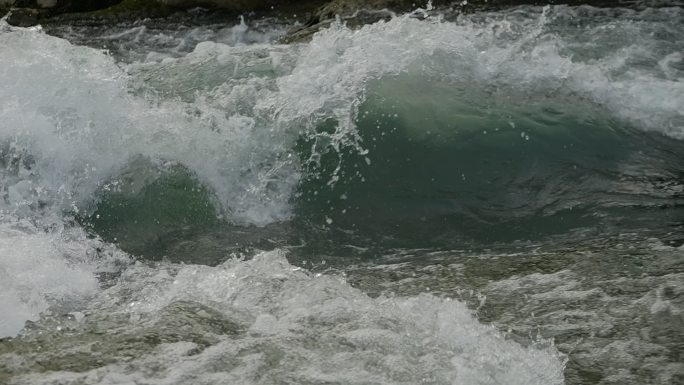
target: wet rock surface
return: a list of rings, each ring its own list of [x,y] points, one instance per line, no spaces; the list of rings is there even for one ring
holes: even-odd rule
[[[44,17],[44,12],[38,9],[24,8],[19,8],[12,11],[7,17],[7,22],[12,25],[20,27],[29,27],[37,24],[40,19]]]
[[[162,18],[178,13],[196,12],[199,8],[222,13],[240,14],[247,13],[277,17],[293,17],[301,21],[303,25],[292,31],[283,41],[290,42],[305,40],[319,29],[328,26],[337,15],[350,25],[361,25],[388,18],[393,13],[428,7],[428,1],[396,0],[289,0],[284,1],[268,0],[107,0],[103,1],[89,0],[0,0],[0,15],[10,14],[7,19],[9,24],[24,27],[38,24],[59,23],[94,20],[115,21],[149,18]],[[498,8],[523,4],[570,4],[574,5],[585,4],[597,6],[683,6],[682,0],[654,0],[647,3],[631,0],[473,0],[469,1],[433,0],[430,6],[456,8],[464,12],[486,8]]]

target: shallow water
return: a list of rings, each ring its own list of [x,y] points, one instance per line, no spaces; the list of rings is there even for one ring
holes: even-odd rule
[[[0,341],[0,382],[15,384],[214,384],[218,383],[301,384],[669,384],[684,381],[684,245],[684,13],[680,7],[636,10],[557,7],[527,7],[468,15],[418,11],[355,29],[336,23],[306,43],[278,44],[288,25],[278,20],[245,20],[192,24],[146,21],[107,27],[54,25],[29,30],[0,25],[0,203]]]

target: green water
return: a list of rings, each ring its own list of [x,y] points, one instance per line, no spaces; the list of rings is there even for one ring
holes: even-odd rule
[[[559,6],[518,8],[461,16],[439,9],[429,18],[418,12],[356,29],[335,23],[306,43],[279,45],[283,23],[271,21],[198,25],[156,20],[111,26],[47,26],[50,34],[0,25],[0,100],[0,206],[0,365],[0,382],[11,384],[526,384],[673,384],[683,382],[684,312],[684,165],[682,9],[675,7],[638,10]]]

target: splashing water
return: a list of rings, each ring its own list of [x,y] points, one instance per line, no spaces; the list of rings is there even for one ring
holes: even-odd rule
[[[0,382],[14,384],[214,383],[541,384],[582,383],[675,383],[684,369],[676,360],[681,312],[684,105],[682,9],[602,10],[589,7],[523,7],[497,12],[416,17],[411,13],[355,29],[336,22],[306,43],[285,45],[274,42],[284,29],[280,23],[255,32],[251,20],[232,26],[211,24],[192,29],[126,24],[93,34],[73,28],[46,27],[67,40],[45,34],[42,30],[0,27],[0,312],[0,372]],[[640,334],[623,314],[635,314]]]

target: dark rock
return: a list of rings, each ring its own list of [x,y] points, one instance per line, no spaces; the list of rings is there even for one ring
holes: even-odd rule
[[[308,40],[317,31],[329,25],[338,16],[350,27],[364,25],[388,18],[394,13],[406,12],[420,7],[426,8],[428,0],[0,0],[0,16],[12,8],[18,8],[9,19],[10,24],[21,26],[35,25],[37,23],[86,23],[107,24],[113,22],[129,21],[146,18],[162,18],[199,7],[207,8],[216,13],[252,13],[263,16],[294,18],[305,23],[301,26],[294,29],[281,41],[288,43]],[[485,9],[493,9],[524,4],[567,4],[574,5],[585,4],[597,6],[632,6],[656,2],[658,6],[676,6],[682,4],[682,0],[470,0],[466,1],[442,0],[431,0],[435,7],[448,7],[463,12],[469,12]]]
[[[396,12],[407,11],[421,7],[426,8],[428,0],[422,0],[418,1],[414,0],[332,0],[319,9],[316,13],[321,20],[333,18],[336,16],[350,16],[359,10],[380,10],[385,9]],[[436,6],[452,2],[447,0],[435,0],[431,3]]]
[[[332,0],[319,8],[315,11],[310,19],[302,26],[289,31],[287,35],[280,40],[284,43],[303,42],[308,40],[319,30],[329,26],[337,16],[348,26],[353,28],[376,22],[382,20],[388,20],[395,13],[403,12],[413,10],[421,7],[426,8],[429,1],[401,0]],[[436,5],[447,4],[453,2],[448,0],[434,0],[431,4]]]
[[[7,23],[14,26],[23,27],[28,27],[36,25],[39,21],[46,13],[41,11],[42,10],[27,8],[16,8],[11,11],[7,18]]]
[[[309,41],[316,32],[323,28],[327,28],[333,21],[333,19],[328,19],[322,21],[308,22],[303,26],[294,28],[290,30],[287,34],[280,39],[280,43],[286,44]]]
[[[81,0],[69,0],[74,3],[52,9],[48,17],[41,22],[45,25],[50,24],[62,25],[66,24],[84,26],[84,25],[97,26],[102,26],[122,22],[129,22],[144,19],[155,19],[167,17],[177,11],[154,0],[110,0],[97,3],[102,5],[109,4],[95,9],[89,7],[95,3],[85,2]]]
[[[206,7],[217,8],[232,10],[247,10],[262,9],[274,4],[267,0],[157,0],[163,4],[171,7],[184,8],[188,8],[200,6]]]
[[[312,10],[325,3],[325,0],[155,0],[169,7],[182,8],[204,7],[234,11],[244,12],[261,11],[267,11],[280,9],[301,10],[305,9]]]
[[[344,15],[334,15],[328,18],[324,18],[319,14],[314,14],[303,26],[297,27],[289,31],[284,37],[280,39],[280,43],[291,43],[308,41],[315,33],[321,29],[326,28],[338,17],[350,28],[354,28],[384,20],[386,21],[392,18],[393,12],[387,9],[383,10],[359,9],[350,14]]]
[[[86,12],[104,9],[110,7],[111,7],[123,2],[120,0],[57,0],[57,5],[55,6],[59,11],[60,13],[67,12]],[[147,3],[152,2],[151,0],[142,0],[137,2]]]
[[[73,12],[83,12],[106,8],[121,2],[123,0],[0,0],[0,9],[19,8],[44,9],[49,9],[55,11],[56,13]],[[155,2],[155,0],[141,0],[150,3]]]
[[[303,16],[307,17],[327,0],[288,0],[284,1],[270,0],[109,0],[105,1],[91,0],[56,0],[60,3],[51,11],[50,16],[45,22],[53,22],[58,24],[69,23],[97,25],[143,19],[154,19],[185,14],[189,15],[199,8],[204,8],[206,12],[220,15],[230,15],[246,13],[252,13],[259,15],[289,18],[296,14],[299,20]],[[53,0],[38,0],[42,1],[55,1]]]

